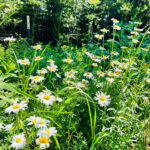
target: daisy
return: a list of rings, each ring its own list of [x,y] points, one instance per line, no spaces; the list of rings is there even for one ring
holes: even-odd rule
[[[102,39],[104,35],[102,35],[96,34],[95,37],[96,38],[99,40],[101,40]]]
[[[114,76],[114,73],[110,71],[108,73],[109,76]]]
[[[129,47],[123,46],[121,46],[121,49],[127,49]]]
[[[72,81],[71,80],[67,81],[68,86],[69,84],[73,85],[76,84]]]
[[[12,99],[11,102],[13,103],[17,103],[19,101],[18,98],[14,98],[16,99]]]
[[[63,62],[66,62],[70,64],[74,61],[73,60],[69,58],[65,59],[64,58]]]
[[[89,72],[87,72],[82,75],[90,79],[93,77],[93,74]]]
[[[150,78],[147,78],[146,81],[148,83],[150,83]]]
[[[85,84],[89,83],[89,81],[84,79],[82,79],[82,83]]]
[[[55,100],[59,102],[62,102],[64,100],[62,98],[56,97],[55,96]]]
[[[139,42],[137,39],[133,39],[132,42],[136,44]]]
[[[78,71],[74,69],[72,69],[71,72],[75,74],[79,72]]]
[[[134,24],[141,25],[143,23],[141,22],[134,22]]]
[[[96,86],[97,88],[102,87],[103,84],[101,83],[97,83]]]
[[[85,85],[80,82],[79,81],[76,85],[77,88],[86,88]]]
[[[96,63],[92,63],[92,66],[97,67],[99,65]]]
[[[32,47],[37,50],[41,50],[42,48],[42,46],[40,45],[36,45]]]
[[[134,27],[134,30],[140,32],[141,32],[145,29],[140,29],[136,27]]]
[[[51,60],[46,61],[48,62],[52,65],[53,63],[54,65],[55,61],[50,59]]]
[[[47,106],[52,105],[55,99],[55,96],[51,95],[51,92],[48,92],[44,93],[46,92],[42,92],[40,93],[36,96],[40,101],[41,102],[47,105]]]
[[[35,61],[39,61],[43,59],[43,57],[37,56],[35,59]]]
[[[119,66],[120,68],[125,69],[127,68],[128,64],[124,63],[120,63]]]
[[[55,127],[49,127],[51,128],[40,129],[37,134],[38,136],[45,135],[49,137],[54,136],[56,135],[57,131]]]
[[[18,135],[16,134],[13,136],[11,144],[11,147],[16,149],[16,150],[24,148],[26,144],[26,139],[23,133],[19,134]]]
[[[121,27],[117,25],[113,25],[113,29],[117,30],[121,30]]]
[[[110,101],[111,99],[109,95],[107,97],[104,93],[100,92],[97,92],[95,98],[95,100],[98,100],[99,105],[103,107],[104,106],[106,106],[110,104]]]
[[[47,137],[49,136],[43,136],[45,135],[41,136],[40,137],[36,139],[36,144],[40,146],[40,149],[45,149],[49,147],[50,146],[50,142],[51,142],[49,138]]]
[[[37,74],[46,74],[47,72],[48,71],[44,68],[41,69],[43,70],[37,70]]]
[[[28,85],[33,88],[34,87],[37,85],[33,82],[32,82]]]
[[[114,75],[115,77],[119,77],[119,72],[115,72]]]
[[[30,63],[30,61],[26,58],[22,60],[17,60],[17,64],[18,63],[22,65],[29,65]]]
[[[107,33],[108,31],[110,31],[105,28],[100,30],[102,31],[100,32]]]
[[[57,69],[58,67],[57,66],[53,64],[54,65],[48,66],[47,65],[47,69],[51,72],[55,72],[59,69]]]
[[[40,76],[32,76],[29,78],[33,81],[32,82],[36,83],[41,82],[44,80],[44,77]]]
[[[150,75],[150,69],[147,69],[147,74]]]
[[[30,117],[26,119],[28,123],[27,125],[34,125],[36,129],[38,126],[38,120],[40,120],[40,117],[36,117],[34,114],[34,116],[30,116]]]
[[[100,62],[100,61],[96,56],[92,56],[91,58],[93,61]]]
[[[6,114],[7,113],[12,113],[10,112],[17,113],[18,113],[20,109],[21,110],[25,110],[25,109],[27,106],[27,102],[23,101],[19,102],[21,103],[16,103],[9,107],[5,109]]]
[[[106,78],[106,80],[110,83],[111,83],[115,80],[112,78]]]
[[[120,22],[116,19],[114,18],[110,19],[114,22],[112,23],[118,23]]]
[[[105,73],[102,71],[97,71],[97,75],[101,76],[99,77],[104,77]]]
[[[68,72],[68,70],[65,74],[65,77],[68,78],[75,78],[74,74],[72,72]]]
[[[37,120],[37,128],[47,128],[48,123],[49,125],[49,120],[38,117]]]
[[[112,65],[117,65],[117,66],[121,63],[119,61],[115,60],[113,62],[112,60]]]
[[[105,60],[109,58],[109,56],[107,56],[103,55],[102,58],[102,60]]]
[[[119,53],[115,51],[113,51],[112,54],[116,56],[120,54]]]
[[[135,36],[139,35],[139,33],[135,31],[132,31],[131,34],[133,35],[137,35]]]
[[[13,128],[14,123],[10,123],[12,124],[5,125],[5,130],[7,131],[11,131]]]

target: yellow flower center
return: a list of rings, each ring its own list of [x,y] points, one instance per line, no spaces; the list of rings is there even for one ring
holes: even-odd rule
[[[119,64],[119,62],[115,62],[115,64]]]
[[[48,134],[52,133],[48,130],[45,130],[45,132],[47,132]]]
[[[49,143],[49,139],[46,137],[41,137],[39,140],[39,142],[43,144],[48,143]]]
[[[23,60],[20,62],[25,63],[26,63],[26,60]]]
[[[69,62],[72,60],[68,58],[66,61]]]
[[[113,75],[113,73],[110,73],[110,75]]]
[[[73,73],[68,73],[68,76],[71,76],[72,74]]]
[[[17,104],[13,106],[13,109],[16,109],[20,107],[20,104]]]
[[[19,143],[21,142],[21,138],[16,138],[16,142]]]
[[[10,94],[8,93],[10,92],[5,92],[6,95]]]
[[[99,98],[101,101],[105,101],[105,97],[104,96],[100,96]]]
[[[36,79],[36,80],[41,78],[39,76],[35,76],[34,79]]]
[[[87,72],[87,75],[90,75],[90,72]]]
[[[44,123],[46,122],[42,121],[38,123],[41,125],[46,124]]]
[[[103,55],[103,59],[106,59],[108,57],[104,56]]]
[[[50,98],[50,96],[49,95],[45,95],[42,97],[46,100],[49,100]]]
[[[10,130],[14,127],[10,126],[9,129]]]
[[[40,57],[36,57],[37,60],[40,60],[42,58]]]
[[[32,123],[35,124],[37,122],[34,118],[34,120],[32,120]]]
[[[108,81],[111,81],[110,77],[109,79],[108,77]]]
[[[70,84],[73,84],[73,82],[71,81],[67,82]]]
[[[40,70],[38,71],[41,73],[44,71]]]
[[[92,57],[92,59],[96,59],[96,57]]]
[[[34,46],[35,49],[39,49],[41,47],[37,46]]]

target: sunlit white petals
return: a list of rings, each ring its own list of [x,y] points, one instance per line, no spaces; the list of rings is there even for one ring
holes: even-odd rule
[[[102,39],[104,35],[102,35],[96,34],[95,37],[96,38],[100,40]]]
[[[69,58],[65,59],[64,58],[63,62],[66,62],[70,64],[74,61],[73,60]]]
[[[114,82],[114,79],[112,78],[106,78],[106,80],[110,83]]]
[[[82,75],[90,79],[94,76],[93,75],[91,72],[87,72]]]
[[[68,70],[65,74],[65,77],[68,78],[75,78],[74,74],[72,72],[68,72]]]
[[[43,136],[50,137],[56,135],[57,131],[55,127],[52,127],[48,128],[40,129],[37,134],[39,137]]]
[[[42,82],[44,79],[44,77],[40,76],[32,76],[29,78],[33,81],[31,82],[37,83]]]
[[[43,59],[43,57],[37,56],[35,59],[35,61],[39,61]]]
[[[55,72],[59,69],[56,68],[59,68],[55,65],[50,65],[52,66],[47,66],[47,69],[51,72]]]
[[[30,63],[30,61],[26,58],[22,60],[20,59],[21,60],[17,60],[17,64],[18,63],[22,65],[29,65]]]

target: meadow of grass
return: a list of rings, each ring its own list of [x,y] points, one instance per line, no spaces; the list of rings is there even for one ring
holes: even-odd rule
[[[116,19],[112,19],[113,27],[112,35],[111,39],[107,39],[107,34],[112,31],[103,28],[99,33],[94,36],[97,42],[89,44],[83,44],[81,48],[70,45],[63,45],[59,44],[53,48],[49,45],[43,45],[39,43],[35,46],[31,46],[24,40],[13,41],[9,39],[9,45],[6,51],[1,47],[0,86],[0,149],[4,150],[11,149],[38,150],[41,149],[58,150],[127,150],[131,149],[140,150],[149,148],[149,133],[150,129],[149,125],[150,117],[149,112],[150,104],[149,100],[150,96],[150,46],[149,42],[150,38],[150,34],[149,29],[140,29],[141,22],[133,22],[123,25]]]

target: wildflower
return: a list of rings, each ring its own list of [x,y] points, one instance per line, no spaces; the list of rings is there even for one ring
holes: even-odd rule
[[[29,65],[30,63],[30,61],[26,58],[22,60],[17,60],[17,64],[18,63],[22,65]]]
[[[147,74],[149,74],[150,76],[150,69],[147,69]]]
[[[120,63],[119,66],[120,68],[125,69],[126,69],[128,65],[125,63]]]
[[[100,77],[104,77],[105,73],[102,71],[97,71],[97,75],[102,76]]]
[[[108,59],[110,57],[108,56],[103,55],[102,58],[104,60]]]
[[[134,22],[134,24],[141,25],[143,23],[141,22]]]
[[[100,61],[96,56],[92,55],[91,58],[93,61],[100,62]]]
[[[27,125],[34,125],[36,129],[38,126],[38,122],[40,119],[40,117],[36,117],[34,114],[34,116],[30,116],[30,117],[26,119],[28,123]]]
[[[72,72],[68,72],[68,70],[65,74],[65,77],[68,78],[75,78],[74,74]]]
[[[37,50],[41,50],[42,48],[42,46],[40,45],[36,45],[32,47]]]
[[[107,33],[108,31],[110,31],[105,28],[100,30],[102,31],[100,32]]]
[[[72,81],[71,80],[67,81],[68,86],[69,84],[73,85],[76,84]]]
[[[18,98],[14,98],[16,99],[12,99],[11,102],[13,103],[17,103],[19,101]]]
[[[49,124],[49,120],[42,118],[38,117],[37,124],[37,128],[47,128],[47,124]]]
[[[33,81],[32,82],[36,83],[41,82],[44,80],[44,77],[40,76],[32,76],[29,78]]]
[[[119,53],[115,51],[113,51],[112,54],[116,56],[120,54]]]
[[[22,103],[16,103],[9,107],[5,109],[6,114],[7,113],[12,113],[10,112],[17,113],[18,113],[20,109],[21,110],[25,110],[25,109],[27,106],[27,102],[23,101],[20,102]]]
[[[139,42],[137,39],[133,39],[132,42],[136,44]]]
[[[133,35],[137,35],[135,36],[139,35],[139,33],[135,31],[132,31],[131,34]]]
[[[6,124],[5,129],[7,131],[11,131],[13,128],[14,123],[12,123],[7,125]]]
[[[23,133],[19,134],[17,136],[17,134],[13,136],[12,140],[11,144],[12,142],[11,147],[17,149],[21,149],[25,147],[26,143],[26,139]]]
[[[76,87],[79,88],[85,88],[85,85],[80,82],[76,84]]]
[[[51,60],[46,61],[48,62],[52,65],[53,63],[54,65],[55,61],[50,59]]]
[[[37,140],[36,138],[36,144],[40,146],[41,149],[45,149],[49,147],[50,146],[50,142],[51,142],[49,138],[47,137],[49,136],[44,135],[46,136],[42,135],[44,136],[40,136]]]
[[[116,19],[114,18],[110,19],[114,22],[112,23],[118,23],[120,22]]]
[[[46,74],[47,72],[48,71],[44,68],[41,69],[43,70],[37,70],[37,74]]]
[[[34,87],[37,85],[33,82],[32,82],[28,85],[33,88]]]
[[[102,87],[103,84],[101,83],[97,83],[96,86],[97,88]]]
[[[114,72],[113,74],[110,70],[110,72],[108,72],[109,77],[110,76],[114,76]]]
[[[84,79],[82,79],[82,83],[85,84],[89,83],[89,81]]]
[[[129,47],[123,46],[121,46],[121,49],[127,49]]]
[[[147,78],[146,81],[148,83],[150,83],[150,78]]]
[[[112,60],[112,65],[119,65],[121,63],[119,61],[115,60],[113,62]]]
[[[45,136],[50,137],[56,135],[57,131],[55,127],[52,127],[48,128],[40,129],[37,134],[38,136],[47,135]]]
[[[101,107],[106,106],[110,104],[110,100],[111,100],[109,95],[107,96],[105,96],[107,95],[101,92],[97,92],[96,95],[95,100],[98,100],[98,102]]]
[[[73,60],[69,58],[65,59],[64,58],[63,62],[66,62],[70,64],[74,61]]]
[[[79,72],[78,71],[74,69],[72,69],[71,72],[75,74]]]
[[[145,29],[141,29],[134,27],[134,30],[137,31],[141,32]]]
[[[141,49],[145,51],[148,52],[148,49],[144,48]]]
[[[113,25],[113,29],[117,30],[121,30],[121,27],[117,25]]]
[[[92,66],[97,67],[99,65],[96,63],[92,63]]]
[[[43,59],[43,57],[37,56],[35,59],[35,61],[39,61]]]
[[[51,95],[51,92],[48,92],[44,93],[46,92],[42,92],[40,93],[36,96],[40,101],[48,106],[53,104],[55,97],[56,96]]]
[[[82,75],[90,79],[93,77],[93,74],[89,72],[87,72]]]
[[[95,37],[96,38],[100,40],[102,39],[104,35],[102,35],[96,34]]]
[[[55,72],[59,69],[57,69],[58,67],[57,66],[53,64],[54,65],[48,66],[47,65],[47,69],[51,72]]]
[[[110,83],[111,83],[115,80],[112,78],[106,78],[106,80]]]
[[[10,42],[14,41],[12,42],[16,41],[16,37],[15,39],[12,35],[12,37],[7,37],[3,40],[6,41],[12,41]]]
[[[60,76],[57,72],[56,75],[58,78],[61,78],[61,74]]]

